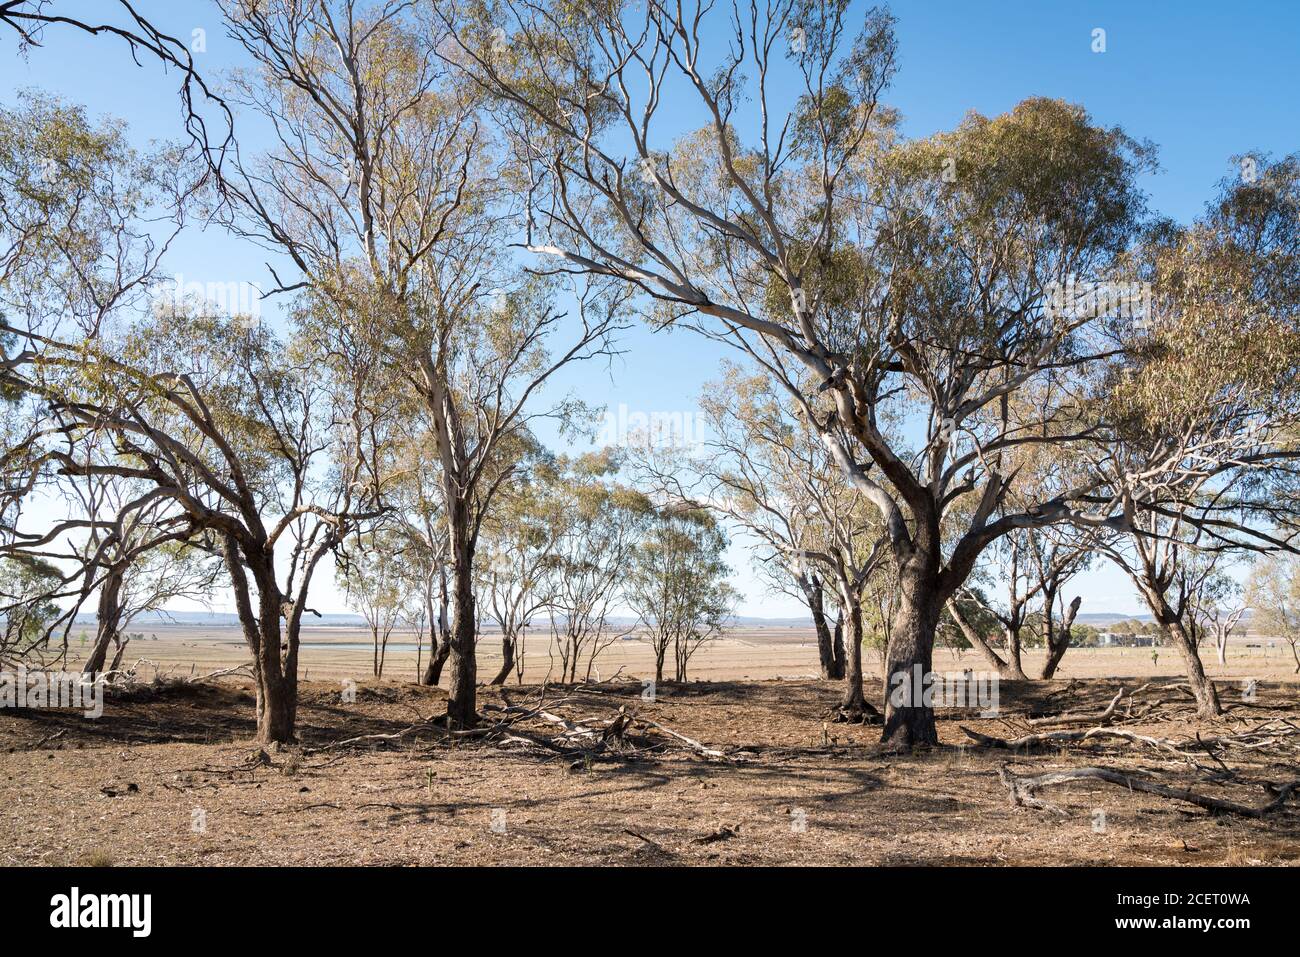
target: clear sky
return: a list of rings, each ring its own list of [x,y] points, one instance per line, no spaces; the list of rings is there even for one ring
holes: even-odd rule
[[[1027,96],[1056,96],[1084,105],[1099,123],[1122,126],[1137,139],[1150,139],[1159,147],[1160,170],[1144,181],[1154,209],[1184,221],[1197,214],[1216,181],[1230,172],[1229,156],[1249,151],[1282,155],[1300,148],[1300,2],[1285,0],[1228,3],[1205,0],[1015,0],[898,0],[890,6],[896,16],[901,69],[885,100],[902,111],[906,135],[921,136],[956,125],[967,111],[1002,113]],[[0,34],[0,96],[10,103],[20,87],[44,89],[86,106],[92,115],[123,120],[135,142],[182,137],[174,79],[145,57],[136,68],[121,42],[50,30],[45,46],[19,58],[13,36]],[[625,335],[622,355],[609,367],[573,367],[554,384],[552,394],[574,388],[590,402],[633,411],[693,414],[701,385],[717,375],[718,362],[735,354],[688,332],[656,334],[640,327]],[[186,235],[176,246],[167,271],[189,281],[271,283],[267,253],[216,230]],[[201,71],[213,76],[242,62],[232,42],[223,35],[214,5],[206,0],[139,0],[139,9],[178,37],[202,30],[207,51],[194,54]],[[1084,596],[1083,612],[1139,613],[1145,610],[1122,574],[1106,566],[1087,573],[1071,586]],[[754,582],[741,541],[731,550],[744,615],[798,616],[802,607]],[[325,576],[312,602],[323,611],[343,611],[342,601]],[[105,0],[57,0],[92,17],[114,7]],[[696,116],[666,117],[665,137],[696,124]],[[1096,30],[1104,30],[1105,52],[1094,52]],[[276,321],[275,305],[268,305],[263,318]]]

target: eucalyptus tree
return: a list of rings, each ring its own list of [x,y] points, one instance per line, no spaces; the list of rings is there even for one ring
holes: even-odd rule
[[[1251,627],[1258,635],[1277,636],[1288,643],[1295,662],[1295,673],[1300,673],[1300,560],[1292,555],[1268,557],[1257,561],[1251,571],[1247,589],[1249,606],[1252,610]],[[1220,650],[1220,662],[1224,663],[1225,655]],[[1226,646],[1226,633],[1219,647]],[[1234,618],[1225,630],[1230,633]]]
[[[348,605],[361,616],[370,634],[372,645],[372,675],[382,678],[385,665],[388,643],[394,631],[406,621],[410,596],[406,590],[410,577],[403,563],[404,555],[397,536],[391,528],[377,522],[368,527],[359,530],[336,550],[336,575]]]
[[[1094,317],[1062,319],[1044,308],[1051,284],[1100,272],[1127,244],[1143,204],[1134,184],[1150,155],[1119,130],[1097,127],[1082,109],[1052,100],[1028,100],[1000,118],[971,115],[953,132],[903,144],[880,97],[896,68],[891,16],[873,8],[854,32],[845,0],[734,4],[574,4],[558,0],[487,4],[481,29],[457,35],[472,74],[497,100],[533,181],[530,247],[562,270],[619,278],[658,305],[657,318],[730,343],[770,372],[815,426],[858,495],[880,514],[900,583],[886,666],[888,679],[929,671],[938,616],[987,545],[1013,529],[1064,520],[1072,507],[1063,497],[1004,513],[1010,481],[1002,455],[1023,443],[1072,441],[1074,431],[1043,428],[1063,416],[1054,404],[1005,425],[988,412],[1029,384],[1061,377],[1099,358],[1082,332]],[[883,739],[903,747],[937,741],[932,708],[912,697],[887,704]],[[667,143],[661,130],[669,103],[674,115],[702,115],[705,126]],[[906,441],[891,440],[881,428],[888,412],[905,406],[914,428]],[[961,530],[941,531],[955,504],[975,501]]]
[[[700,402],[709,426],[709,438],[693,455],[643,454],[640,468],[652,478],[656,489],[674,501],[712,510],[738,524],[762,545],[761,560],[784,569],[798,583],[815,615],[823,677],[844,676],[843,713],[855,721],[874,711],[865,703],[861,651],[866,636],[862,603],[872,581],[886,573],[884,532],[874,511],[857,496],[804,412],[766,372],[746,373],[738,367],[727,367],[724,377],[707,388]],[[823,595],[829,594],[839,610],[834,633],[825,621]]]
[[[43,657],[53,625],[63,612],[51,596],[57,594],[64,581],[60,569],[44,559],[20,553],[0,555],[0,667],[11,667],[35,657]]]
[[[41,645],[49,647],[59,632],[62,659],[67,663],[69,631],[88,604],[95,608],[96,634],[81,665],[89,676],[103,671],[110,647],[122,652],[129,623],[143,612],[159,611],[178,598],[203,599],[211,593],[217,569],[211,555],[192,538],[193,526],[164,499],[151,494],[149,483],[116,473],[117,455],[107,430],[53,430],[36,405],[29,406],[28,432],[10,435],[2,471],[12,489],[4,504],[8,517],[0,554],[55,570],[43,595],[28,594],[21,600],[55,604],[55,613],[45,617]],[[79,463],[75,470],[45,468],[51,450],[57,450],[63,461]],[[0,601],[0,610],[18,611]]]
[[[620,299],[589,283],[570,290],[568,310],[556,307],[557,282],[521,275],[509,246],[526,183],[500,176],[477,94],[443,56],[459,24],[442,19],[450,5],[387,0],[221,0],[228,31],[254,61],[255,69],[237,78],[231,103],[258,116],[272,129],[276,146],[258,160],[240,159],[222,177],[236,229],[286,254],[297,274],[277,281],[277,292],[305,285],[333,304],[335,315],[357,335],[369,335],[410,394],[416,397],[436,449],[451,578],[449,721],[464,727],[476,721],[476,550],[484,521],[507,474],[495,470],[499,446],[518,434],[538,414],[566,415],[574,406],[562,400],[550,409],[534,409],[542,384],[567,363],[605,353],[618,322]]]
[[[62,626],[64,654],[68,627],[92,596],[98,606],[98,631],[85,663],[86,671],[101,671],[109,644],[117,642],[130,618],[179,596],[205,592],[211,567],[183,545],[185,523],[148,495],[148,486],[113,471],[113,441],[106,430],[60,427],[44,409],[45,396],[26,389],[25,376],[52,336],[93,349],[98,336],[111,332],[121,317],[149,308],[163,257],[184,223],[186,205],[204,178],[176,147],[163,144],[143,153],[131,147],[122,123],[91,123],[83,108],[31,91],[0,111],[0,374],[3,380],[5,451],[0,460],[0,551],[62,569],[41,600],[61,602],[58,612],[45,621],[51,633]],[[51,445],[68,461],[96,462],[97,474],[56,475],[42,456]],[[49,527],[37,528],[22,515],[30,506],[68,512]]]
[[[946,610],[970,645],[1006,680],[1027,680],[1022,661],[1023,633],[1031,608],[1031,603],[1040,590],[1026,556],[1032,544],[1029,530],[1019,530],[1002,539],[987,556],[991,559],[992,576],[1000,578],[1004,584],[1002,600],[987,600],[970,582],[949,599]],[[1002,656],[971,621],[968,607],[973,604],[996,621],[1002,638]]]
[[[1067,604],[1064,589],[1068,582],[1090,565],[1098,539],[1086,530],[1081,533],[1055,527],[1041,532],[1032,540],[1031,557],[1040,596],[1037,623],[1040,629],[1041,642],[1046,654],[1040,674],[1042,680],[1052,679],[1071,644],[1075,620],[1082,603],[1082,596],[1077,594]]]
[[[411,593],[411,601],[419,605],[418,624],[427,631],[430,641],[428,662],[423,662],[423,646],[416,650],[420,662],[419,681],[423,685],[437,686],[451,650],[450,608],[451,598],[448,582],[448,540],[442,500],[441,479],[437,462],[436,444],[425,421],[414,411],[410,403],[399,404],[402,413],[395,416],[393,445],[386,503],[391,507],[385,518],[398,538],[404,587]]]
[[[1095,540],[1091,532],[1058,527],[1031,531],[1021,530],[1004,537],[989,553],[989,577],[1001,579],[1005,586],[1002,601],[991,601],[968,583],[950,600],[946,610],[968,642],[1006,680],[1028,680],[1023,663],[1023,649],[1030,644],[1045,648],[1046,655],[1039,677],[1050,680],[1070,645],[1070,631],[1081,603],[1081,596],[1065,604],[1063,590],[1067,582],[1087,566]],[[976,608],[996,621],[1002,641],[1002,654],[991,644],[984,630],[974,625],[972,611]]]
[[[674,681],[685,682],[689,660],[702,645],[719,637],[735,605],[735,593],[726,580],[730,572],[724,556],[729,540],[708,510],[668,506],[656,510],[639,542],[634,545],[625,590],[628,603],[638,617],[655,656],[655,684],[663,683],[665,660],[670,649],[673,653]]]
[[[613,619],[624,598],[624,587],[635,547],[654,511],[649,497],[618,480],[622,457],[613,449],[557,458],[559,494],[564,505],[558,534],[545,566],[546,574],[543,587],[548,596],[547,610],[551,620],[552,640],[560,659],[560,680],[571,683],[577,682],[580,669],[588,680],[601,653],[635,629],[618,627]]]
[[[1145,329],[1117,329],[1132,340],[1122,360],[1112,364],[1098,393],[1113,427],[1089,456],[1117,516],[1107,523],[1124,537],[1103,551],[1130,577],[1166,637],[1183,658],[1200,713],[1209,718],[1221,712],[1218,696],[1200,661],[1196,631],[1197,597],[1218,556],[1296,550],[1295,526],[1276,490],[1295,483],[1296,428],[1300,417],[1300,195],[1300,159],[1288,157],[1273,163],[1259,162],[1251,178],[1225,180],[1203,216],[1187,227],[1160,224],[1134,256],[1158,309]]]
[[[649,441],[633,443],[632,456],[640,480],[668,502],[709,508],[742,530],[752,543],[755,569],[776,588],[801,600],[809,610],[817,638],[821,676],[826,679],[843,679],[845,668],[842,616],[835,613],[837,591],[829,582],[829,571],[803,555],[816,536],[814,528],[819,516],[790,474],[792,461],[785,451],[796,429],[793,418],[767,378],[724,363],[722,378],[707,385],[699,400],[708,436],[697,448],[665,447]]]
[[[1220,562],[1218,554],[1206,557],[1211,564],[1210,572],[1203,576],[1203,584],[1196,597],[1196,607],[1191,614],[1199,647],[1213,642],[1219,665],[1226,665],[1228,640],[1250,608],[1246,591],[1225,566],[1227,561]],[[1234,557],[1228,554],[1221,557],[1228,559]]]
[[[81,666],[84,674],[93,675],[104,670],[111,645],[118,659],[125,647],[125,636],[132,621],[145,612],[166,614],[166,607],[178,599],[205,600],[210,597],[221,568],[203,541],[189,541],[188,523],[171,509],[167,500],[156,498],[139,507],[136,497],[149,495],[148,484],[101,473],[65,478],[54,486],[70,501],[72,515],[85,517],[85,537],[67,542],[68,554],[59,555],[54,544],[59,533],[71,530],[60,522],[46,532],[44,554],[73,568],[78,588],[57,622],[63,626],[63,644],[67,647],[67,635],[78,613],[93,597],[96,617],[96,635]],[[24,550],[31,555],[35,542],[24,542]]]
[[[146,308],[163,257],[184,224],[186,203],[200,186],[202,177],[175,146],[162,145],[144,153],[130,146],[123,124],[107,121],[92,124],[84,109],[48,95],[26,91],[13,106],[0,107],[0,322],[0,341],[7,361],[28,344],[21,335],[24,330],[93,336],[118,314]],[[11,400],[21,395],[11,383],[6,392]]]
[[[111,476],[136,481],[145,489],[115,517],[118,523],[159,501],[168,503],[184,542],[209,543],[221,558],[252,663],[257,692],[257,740],[266,744],[292,741],[295,729],[299,635],[313,577],[322,560],[359,524],[380,516],[383,490],[372,478],[377,451],[368,445],[367,408],[350,406],[349,395],[299,343],[278,341],[268,330],[238,318],[214,317],[166,303],[153,315],[126,325],[116,334],[69,342],[27,331],[21,360],[5,370],[6,377],[41,402],[23,458],[25,468],[75,478]],[[110,458],[76,457],[61,443],[92,432],[108,436],[115,454]],[[83,522],[76,513],[55,529]]]

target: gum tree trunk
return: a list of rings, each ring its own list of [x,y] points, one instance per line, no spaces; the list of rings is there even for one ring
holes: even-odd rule
[[[291,680],[281,672],[277,664],[267,667],[264,662],[261,667],[255,668],[255,676],[257,680],[257,720],[258,724],[257,743],[263,745],[292,743],[295,739],[296,707],[296,681]]]
[[[921,693],[932,671],[934,637],[944,600],[939,583],[936,550],[917,547],[899,570],[899,604],[892,621],[885,673],[885,713],[882,743],[899,749],[938,744],[938,738],[933,709],[925,705]]]
[[[452,577],[454,611],[450,639],[448,699],[448,718],[453,727],[469,728],[477,723],[476,694],[477,675],[475,650],[476,626],[473,574],[474,544],[468,530],[468,514],[464,503],[456,502],[449,510],[453,554]]]
[[[505,683],[514,667],[516,659],[516,648],[517,642],[515,636],[503,634],[502,643],[503,665],[490,683],[492,686],[501,685]]]
[[[1145,589],[1148,602],[1159,625],[1167,638],[1180,654],[1184,664],[1190,687],[1197,702],[1197,714],[1203,718],[1216,718],[1222,715],[1222,708],[1214,684],[1206,675],[1195,641],[1184,626],[1177,613],[1164,598],[1158,589],[1148,584]]]
[[[834,672],[837,677],[842,678],[846,675],[847,665],[842,612],[836,619],[832,633]]]
[[[1166,634],[1177,649],[1183,659],[1190,686],[1198,705],[1198,716],[1205,718],[1216,718],[1222,715],[1222,708],[1214,684],[1206,674],[1195,643],[1180,622],[1163,623]]]
[[[104,670],[109,646],[116,643],[120,628],[121,612],[121,593],[125,570],[114,566],[101,586],[97,612],[97,631],[96,638],[83,667],[83,674],[94,676]]]
[[[1007,661],[1004,671],[1000,676],[1007,680],[1029,680],[1023,669],[1022,660],[1022,652],[1021,629],[1018,624],[1004,629],[1007,657]]]
[[[796,579],[803,592],[812,617],[817,637],[821,678],[828,680],[837,680],[845,677],[845,661],[842,637],[837,642],[831,631],[825,611],[824,590],[821,580],[815,576],[800,576]]]
[[[281,610],[272,570],[268,569],[259,577],[259,619],[261,638],[255,673],[257,684],[258,744],[292,743],[295,739],[296,707],[296,654],[291,639],[282,649]]]
[[[244,556],[252,570],[258,593],[257,610],[253,609],[248,578],[234,538],[227,537],[224,550],[238,613],[251,652],[256,695],[257,743],[263,746],[292,743],[295,739],[297,688],[297,635],[296,614],[282,646],[282,609],[278,585],[275,580],[273,556],[263,554]]]
[[[436,652],[432,655],[426,668],[423,683],[428,686],[437,686],[440,682],[441,674],[450,654],[451,646],[450,633],[447,633],[438,645]]]
[[[1042,680],[1051,679],[1069,647],[1071,642],[1071,630],[1083,597],[1077,596],[1069,606],[1064,619],[1060,625],[1056,625],[1050,611],[1045,613],[1043,617],[1044,636],[1047,654],[1041,673]],[[1055,593],[1048,592],[1045,598],[1045,609],[1051,609]]]
[[[849,621],[845,675],[845,688],[841,703],[841,710],[850,721],[860,721],[866,715],[877,716],[879,712],[865,700],[863,684],[862,653],[863,633],[863,623],[860,602],[854,601],[852,595],[844,595],[844,602],[848,612],[847,616]]]
[[[451,628],[447,621],[447,571],[444,567],[442,571],[442,591],[438,609],[437,622],[430,630],[429,664],[425,668],[421,684],[433,686],[442,678],[442,666],[447,663],[447,658],[451,653]],[[430,605],[430,620],[434,619]]]
[[[442,475],[451,566],[453,616],[448,645],[449,675],[447,717],[450,727],[470,728],[477,723],[476,689],[477,675],[475,650],[477,623],[473,583],[474,559],[478,528],[473,511],[475,482],[466,464],[469,460],[465,436],[446,368],[442,363],[445,353],[438,352],[436,361],[429,353],[421,357],[424,397],[434,423]],[[430,662],[430,677],[436,682],[442,665],[435,660]]]

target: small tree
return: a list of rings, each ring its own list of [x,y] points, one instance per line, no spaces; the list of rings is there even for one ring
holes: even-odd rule
[[[484,527],[483,606],[501,631],[502,663],[490,684],[502,685],[515,670],[521,682],[524,668],[522,641],[531,620],[551,603],[553,580],[546,574],[555,556],[565,522],[564,513],[567,505],[555,459],[530,440],[527,444],[524,466],[517,470],[509,486],[501,491]]]
[[[58,569],[44,560],[23,555],[7,555],[0,558],[0,666],[40,655],[48,640],[52,623],[61,615],[61,609],[47,596],[58,591],[64,578]]]
[[[1075,619],[1082,603],[1082,596],[1077,595],[1067,604],[1063,589],[1072,578],[1086,569],[1091,561],[1092,550],[1096,544],[1096,536],[1086,530],[1082,532],[1056,528],[1039,531],[1031,543],[1031,558],[1041,597],[1036,624],[1040,627],[1041,642],[1047,653],[1040,674],[1042,680],[1051,680],[1073,640]]]
[[[1004,538],[992,551],[994,574],[1005,582],[1004,597],[1001,602],[989,600],[971,582],[947,603],[946,612],[958,626],[965,639],[1007,680],[1027,680],[1022,663],[1023,634],[1031,608],[1031,603],[1040,590],[1034,579],[1027,553],[1031,546],[1031,531],[1021,530]],[[994,619],[998,626],[1005,658],[999,655],[987,638],[988,631],[973,624],[973,610],[982,613],[981,617]]]
[[[448,539],[442,505],[441,483],[436,462],[436,443],[418,416],[404,417],[395,446],[392,481],[388,485],[388,498],[392,511],[387,520],[400,540],[404,559],[402,566],[408,578],[406,584],[412,601],[421,605],[419,617],[429,637],[429,657],[418,676],[423,685],[438,685],[451,649],[450,613],[451,597],[448,585]],[[422,661],[423,649],[417,649],[417,661]]]
[[[1257,561],[1252,571],[1247,588],[1247,602],[1252,610],[1251,627],[1258,634],[1279,637],[1287,642],[1295,660],[1294,673],[1300,673],[1300,558],[1289,556],[1268,556]]]
[[[810,406],[797,404],[769,373],[749,374],[729,365],[723,379],[707,388],[701,403],[711,427],[710,437],[698,455],[645,454],[640,466],[671,501],[709,509],[735,522],[761,544],[759,561],[796,583],[814,618],[823,677],[844,677],[843,714],[854,721],[873,711],[864,699],[861,652],[864,639],[863,596],[872,577],[885,568],[884,531],[873,508],[864,503],[835,461],[810,418]],[[826,601],[828,596],[839,611],[832,631]]]
[[[40,463],[40,470],[78,478],[109,475],[140,481],[149,491],[129,503],[128,512],[164,499],[190,529],[188,541],[209,541],[224,563],[252,663],[257,692],[258,741],[265,744],[293,741],[296,716],[299,637],[311,582],[321,560],[361,524],[381,515],[382,488],[377,483],[365,405],[352,404],[352,389],[332,380],[328,369],[297,342],[286,343],[245,321],[164,308],[116,336],[69,342],[28,334],[24,360],[5,371],[25,392],[42,400],[22,461]],[[84,459],[67,453],[59,442],[91,432],[111,434],[116,454],[112,460]]]
[[[703,644],[719,636],[735,603],[736,594],[726,580],[730,570],[723,557],[729,541],[708,512],[669,507],[657,511],[650,520],[648,528],[633,550],[625,591],[627,600],[648,635],[655,658],[655,683],[663,683],[665,658],[670,648],[674,654],[674,681],[685,682],[689,660]]]
[[[546,589],[553,641],[558,642],[562,681],[575,682],[585,660],[585,676],[589,679],[598,655],[632,629],[612,629],[610,619],[621,597],[635,546],[653,510],[647,496],[614,480],[620,465],[618,456],[609,450],[558,460],[564,513],[552,556],[546,561]]]
[[[398,537],[387,529],[377,527],[361,532],[340,546],[337,556],[338,577],[349,605],[363,617],[372,639],[372,674],[378,678],[382,678],[386,657],[387,646],[393,631],[405,620],[409,599],[407,588],[408,580]]]

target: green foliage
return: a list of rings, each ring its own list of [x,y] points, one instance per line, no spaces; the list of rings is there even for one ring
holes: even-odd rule
[[[698,509],[661,509],[654,513],[640,541],[634,546],[624,587],[629,603],[650,635],[659,661],[671,646],[674,653],[677,681],[685,680],[687,663],[701,644],[719,635],[735,604],[736,594],[727,581],[730,570],[723,557],[729,540],[709,512]]]
[[[105,322],[108,303],[117,308],[143,301],[168,219],[178,218],[189,166],[181,152],[165,145],[143,154],[129,146],[123,124],[111,121],[91,122],[83,108],[42,93],[24,91],[14,105],[0,107],[0,316],[17,328],[50,330],[75,324],[85,333]]]
[[[62,576],[56,567],[41,559],[23,555],[0,557],[0,654],[21,657],[39,643],[48,628],[60,615],[59,607],[49,596],[58,590],[62,582]]]
[[[1293,429],[1300,415],[1300,251],[1300,160],[1293,156],[1272,164],[1260,161],[1255,182],[1225,181],[1204,217],[1183,230],[1164,221],[1155,225],[1133,258],[1135,267],[1151,282],[1156,313],[1147,334],[1134,337],[1124,358],[1110,366],[1110,413],[1136,444],[1182,434],[1219,442],[1231,431],[1246,437],[1263,429]]]
[[[1286,555],[1282,556],[1269,556],[1258,561],[1252,569],[1247,588],[1247,601],[1254,612],[1249,625],[1256,634],[1281,637],[1293,645],[1300,643],[1300,557]]]
[[[962,617],[973,630],[987,641],[992,641],[1002,638],[1002,627],[996,616],[989,610],[987,597],[978,586],[973,586],[968,589],[969,595],[964,594],[953,599]],[[944,644],[953,649],[969,649],[971,645],[945,605],[942,612],[937,634]]]
[[[1071,646],[1076,647],[1082,647],[1093,648],[1098,647],[1101,631],[1095,627],[1084,624],[1074,624],[1071,628]]]

